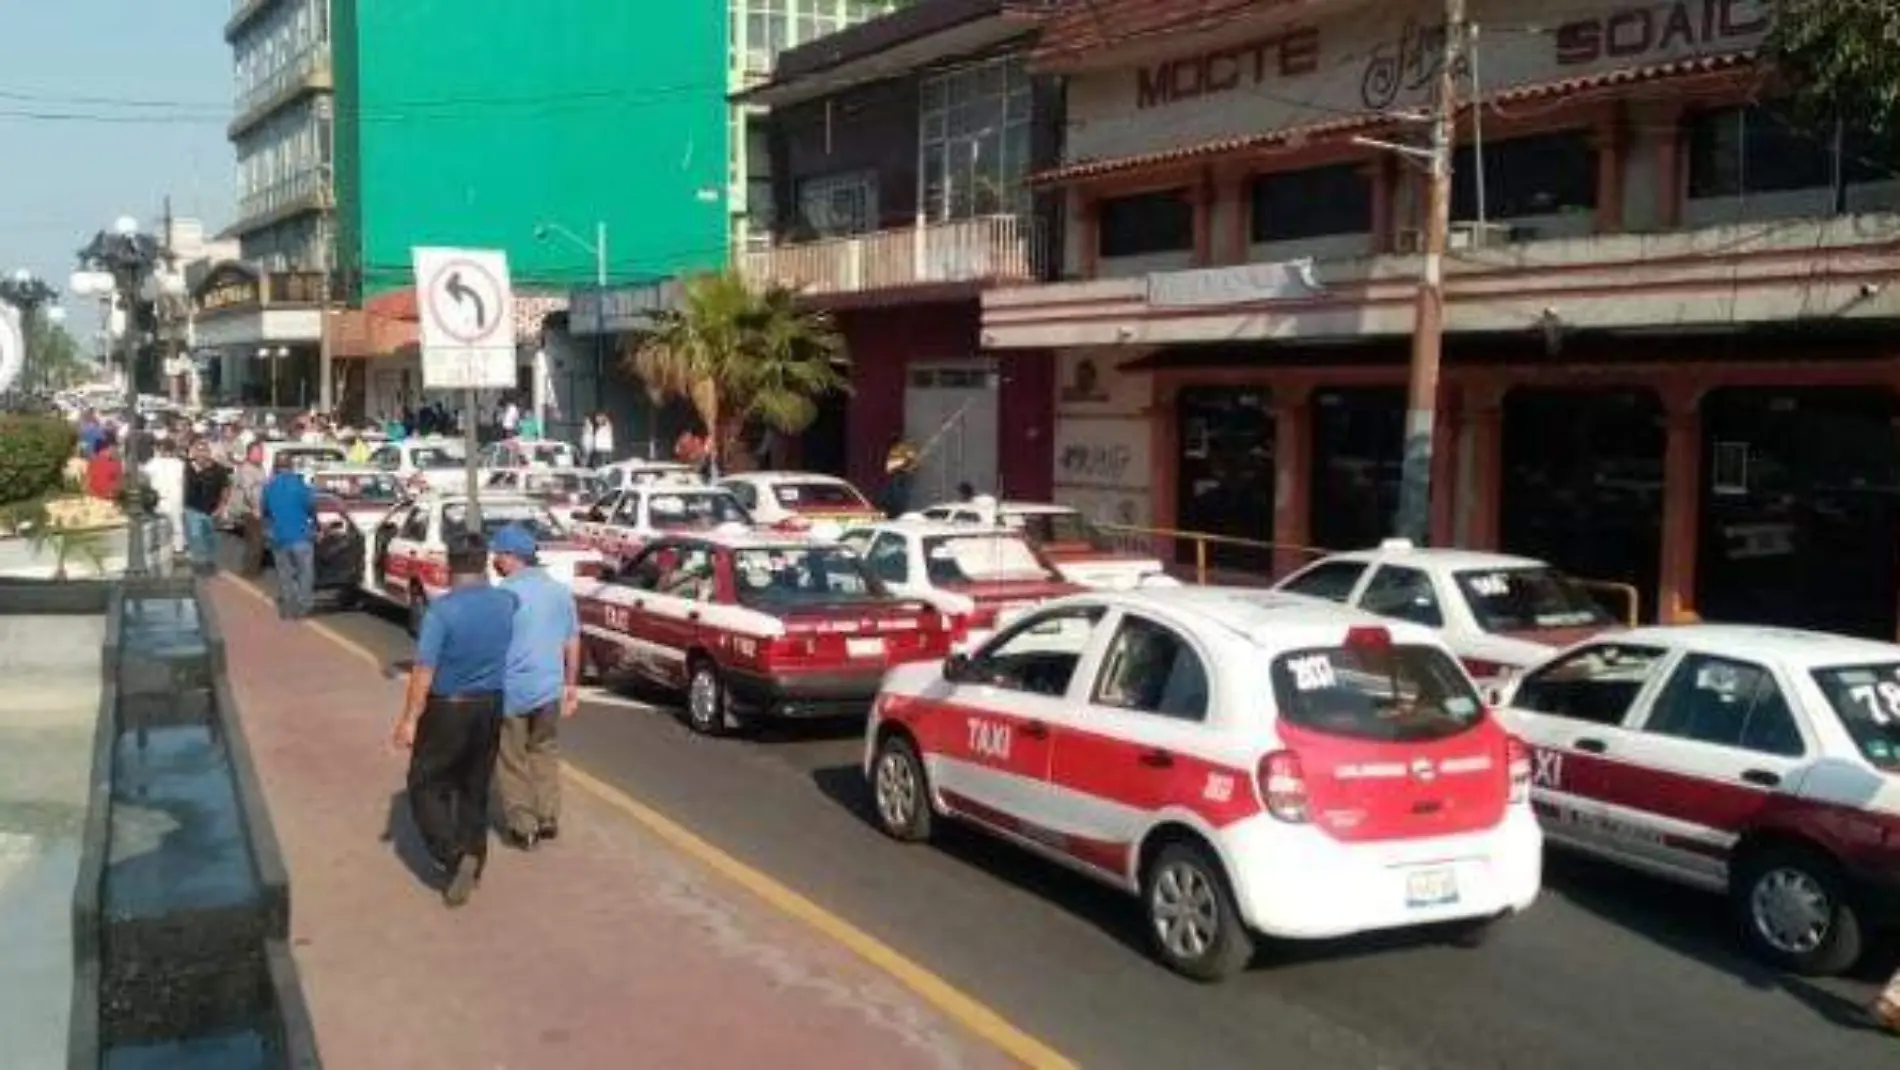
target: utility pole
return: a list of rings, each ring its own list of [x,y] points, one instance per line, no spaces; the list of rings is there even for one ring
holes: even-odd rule
[[[1438,75],[1430,154],[1430,170],[1421,276],[1416,299],[1403,450],[1402,482],[1397,522],[1398,536],[1423,544],[1429,535],[1433,453],[1444,326],[1443,264],[1450,225],[1452,165],[1457,109],[1457,83],[1467,31],[1465,0],[1445,0],[1441,66]]]
[[[335,388],[333,370],[332,334],[330,320],[332,254],[332,218],[328,209],[329,191],[327,187],[319,192],[326,206],[318,216],[317,251],[319,272],[318,293],[319,335],[319,408],[327,417],[335,418]]]

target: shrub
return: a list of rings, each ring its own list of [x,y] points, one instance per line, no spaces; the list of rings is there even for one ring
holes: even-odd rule
[[[0,415],[0,504],[34,499],[58,485],[67,461],[73,454],[76,444],[76,429],[59,416]]]

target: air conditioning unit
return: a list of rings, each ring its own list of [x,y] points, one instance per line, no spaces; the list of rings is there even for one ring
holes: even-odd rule
[[[1464,251],[1502,246],[1511,242],[1516,237],[1516,230],[1511,225],[1490,222],[1462,221],[1450,224],[1447,236],[1447,249],[1453,251]],[[1395,235],[1395,252],[1401,255],[1415,255],[1425,252],[1425,235],[1422,228],[1402,228]]]

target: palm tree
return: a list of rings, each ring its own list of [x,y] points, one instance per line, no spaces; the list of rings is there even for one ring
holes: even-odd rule
[[[747,429],[761,425],[781,434],[798,434],[816,419],[818,400],[827,393],[848,391],[843,342],[827,315],[800,307],[796,293],[777,285],[755,290],[738,273],[727,271],[694,275],[685,281],[679,306],[655,313],[651,327],[638,336],[625,362],[626,369],[640,378],[656,402],[676,397],[690,401],[703,423],[715,466],[719,466]]]

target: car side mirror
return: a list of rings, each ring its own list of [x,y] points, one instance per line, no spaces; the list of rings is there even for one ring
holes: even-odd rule
[[[971,683],[976,677],[971,660],[966,654],[958,653],[950,656],[943,662],[942,673],[943,679],[950,683]]]

